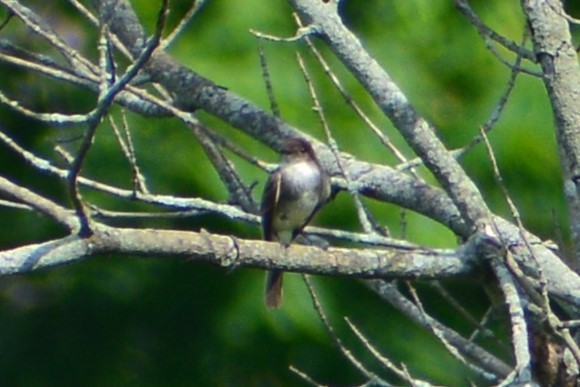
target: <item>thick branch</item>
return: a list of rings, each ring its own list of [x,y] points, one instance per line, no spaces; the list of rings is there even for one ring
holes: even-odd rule
[[[0,275],[14,274],[67,263],[96,255],[113,253],[117,255],[165,257],[199,260],[227,267],[250,267],[268,269],[274,268],[297,272],[333,275],[344,275],[367,278],[422,278],[426,279],[465,276],[476,271],[477,263],[473,247],[469,244],[456,250],[415,250],[391,248],[387,249],[362,249],[330,248],[325,250],[309,246],[293,245],[282,254],[282,247],[277,243],[254,240],[243,240],[228,236],[207,233],[148,229],[126,229],[95,225],[93,235],[88,238],[73,236],[58,240],[26,246],[0,252]]]
[[[580,266],[580,110],[578,106],[580,99],[580,67],[577,54],[573,45],[569,27],[560,1],[523,0],[522,4],[530,27],[535,54],[542,68],[543,74],[543,80],[549,95],[556,126],[556,131],[560,154],[560,159],[565,181],[565,192],[571,214],[570,219],[572,236],[575,247],[575,264]]]

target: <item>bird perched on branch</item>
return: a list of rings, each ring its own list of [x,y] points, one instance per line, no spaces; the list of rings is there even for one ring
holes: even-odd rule
[[[263,236],[266,241],[278,241],[286,249],[290,244],[309,222],[330,196],[330,178],[318,160],[310,143],[302,138],[290,138],[283,143],[280,151],[281,157],[279,166],[270,176],[266,184],[261,203]],[[267,273],[265,295],[265,303],[268,308],[276,308],[281,305],[283,272],[279,270],[272,270]]]

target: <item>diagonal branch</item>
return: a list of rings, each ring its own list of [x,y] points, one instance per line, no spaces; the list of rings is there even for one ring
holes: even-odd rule
[[[81,225],[79,232],[81,236],[89,236],[91,232],[88,216],[83,205],[78,188],[78,178],[84,162],[93,143],[97,128],[101,120],[104,116],[115,99],[116,95],[124,89],[138,73],[145,64],[151,57],[159,44],[167,16],[168,0],[164,0],[160,9],[154,36],[147,43],[135,61],[127,70],[123,76],[119,80],[109,87],[106,79],[108,75],[106,69],[107,65],[104,62],[100,67],[103,80],[96,109],[90,114],[87,120],[88,128],[85,134],[79,150],[71,166],[69,174],[67,178],[71,198]],[[102,28],[102,38],[105,39],[107,27]],[[102,53],[101,58],[107,58],[106,53]]]
[[[4,193],[17,200],[21,203],[26,204],[35,210],[48,216],[64,226],[71,231],[78,228],[78,221],[70,210],[66,209],[44,197],[16,184],[1,176],[0,177],[0,192]]]
[[[553,112],[556,128],[556,135],[560,152],[560,162],[564,177],[564,191],[570,212],[570,229],[574,246],[574,265],[580,269],[580,110],[578,106],[580,83],[580,65],[572,40],[570,29],[567,21],[563,14],[561,1],[522,0],[522,4],[529,26],[535,54],[542,68],[543,80],[547,90]],[[556,7],[560,9],[559,13]]]
[[[343,24],[338,14],[338,6],[336,2],[323,2],[312,0],[290,0],[291,3],[302,19],[315,28],[337,56],[370,94],[384,114],[388,117],[428,168],[436,177],[452,200],[472,232],[476,224],[488,216],[489,210],[477,188],[458,163],[435,135],[435,129],[423,118],[419,115],[393,80],[379,64],[363,47],[360,41]]]
[[[477,30],[484,40],[490,39],[500,44],[509,50],[515,53],[519,56],[534,62],[536,59],[533,53],[526,49],[523,45],[519,45],[515,42],[509,40],[496,32],[484,24],[483,22],[473,10],[470,5],[468,0],[455,0],[455,4],[457,8],[471,23]]]
[[[498,376],[507,376],[512,369],[501,360],[476,344],[471,342],[460,335],[456,332],[448,328],[432,317],[421,312],[417,306],[400,293],[395,284],[384,281],[375,280],[366,282],[374,290],[384,299],[412,320],[419,324],[426,329],[432,329],[433,326],[440,331],[445,339],[459,350],[464,355],[476,361],[481,367]]]

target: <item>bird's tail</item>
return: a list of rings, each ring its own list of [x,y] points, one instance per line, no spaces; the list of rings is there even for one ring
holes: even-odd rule
[[[279,308],[282,302],[282,293],[283,275],[283,271],[276,270],[272,270],[267,273],[266,281],[265,296],[265,303],[268,308]]]

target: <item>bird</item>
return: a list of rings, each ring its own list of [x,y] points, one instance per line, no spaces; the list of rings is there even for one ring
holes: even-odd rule
[[[285,250],[302,231],[321,207],[327,202],[330,196],[330,177],[319,161],[311,145],[306,139],[298,137],[292,137],[287,139],[281,144],[279,165],[270,175],[266,183],[262,197],[261,205],[262,225],[263,236],[265,241],[277,241]],[[271,270],[267,272],[265,292],[265,303],[268,308],[279,308],[282,301],[282,290],[283,270]]]

